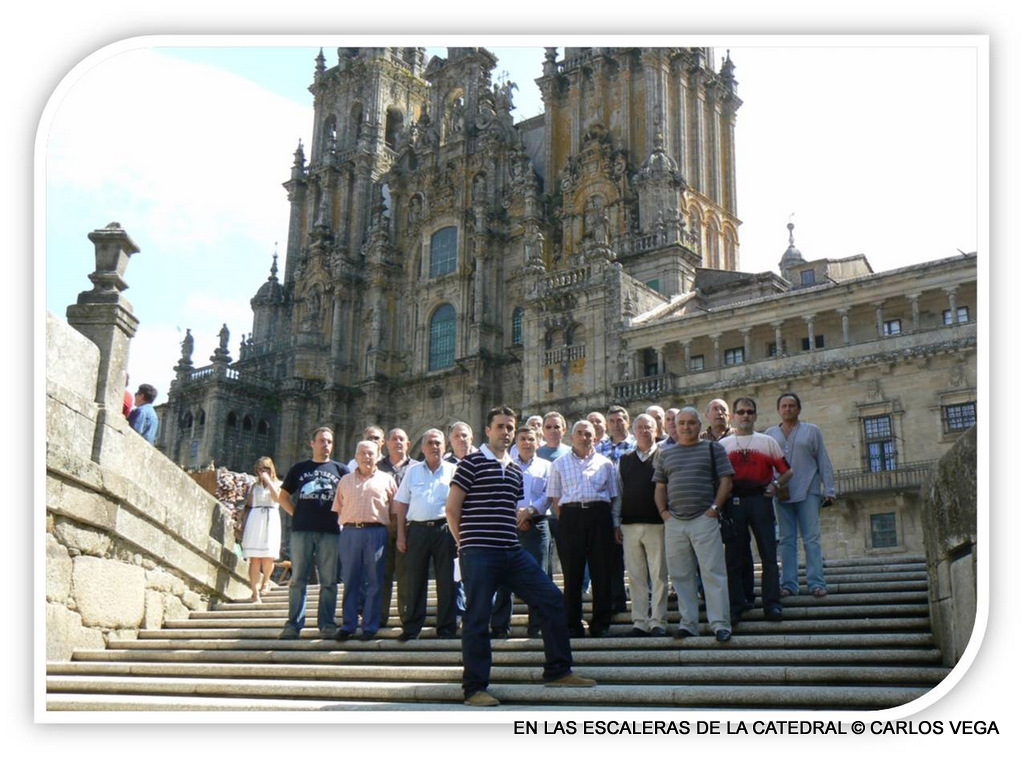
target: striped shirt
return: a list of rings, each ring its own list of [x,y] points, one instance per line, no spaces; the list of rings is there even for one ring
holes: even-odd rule
[[[451,484],[466,492],[459,524],[459,550],[470,547],[481,547],[503,549],[511,549],[519,547],[516,512],[517,503],[523,498],[523,478],[521,468],[506,455],[503,461],[498,459],[485,443],[479,451],[468,455],[459,462]]]
[[[672,515],[683,520],[699,517],[713,505],[718,485],[713,479],[709,444],[713,449],[718,478],[734,473],[726,451],[720,443],[701,440],[695,445],[676,445],[661,449],[655,458],[653,481],[667,485],[668,507]]]
[[[570,502],[612,501],[619,494],[617,473],[614,464],[606,457],[595,451],[585,458],[580,458],[572,451],[553,462],[548,482],[548,497],[559,499],[561,503]]]

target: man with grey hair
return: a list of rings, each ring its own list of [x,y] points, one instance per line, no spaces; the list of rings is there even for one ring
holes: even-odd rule
[[[654,464],[655,502],[665,525],[665,545],[668,570],[677,591],[680,614],[677,638],[696,636],[698,631],[697,567],[703,581],[708,622],[718,642],[727,642],[731,637],[729,598],[726,565],[719,520],[732,486],[733,469],[728,456],[721,444],[700,439],[700,414],[695,408],[688,407],[680,410],[676,416],[677,444],[661,450]]]
[[[420,444],[425,460],[410,465],[394,497],[398,531],[396,544],[398,552],[404,555],[404,572],[399,574],[400,612],[403,630],[399,637],[400,642],[416,639],[421,632],[426,616],[429,565],[433,564],[437,601],[436,634],[440,639],[453,639],[456,635],[456,585],[454,577],[454,563],[458,549],[446,522],[445,507],[456,464],[442,459],[445,445],[443,432],[432,427],[423,434]]]
[[[585,634],[582,622],[582,594],[584,569],[589,563],[593,592],[593,611],[589,629],[591,637],[604,637],[609,634],[612,612],[611,577],[613,568],[614,534],[612,523],[612,506],[620,498],[615,464],[594,450],[595,427],[588,421],[582,419],[573,425],[571,451],[557,459],[552,466],[548,481],[548,494],[560,521],[560,542],[558,546],[563,570],[566,617],[571,637],[581,637]]]
[[[335,635],[336,640],[345,641],[355,633],[360,614],[362,617],[362,641],[374,640],[380,625],[380,606],[388,537],[388,526],[393,508],[393,500],[397,487],[394,478],[377,467],[378,448],[374,441],[365,440],[358,443],[356,450],[357,470],[343,477],[338,486],[332,508],[341,526],[338,548],[341,559],[344,590],[342,605],[342,624]]]
[[[660,452],[654,442],[655,420],[647,414],[639,414],[632,427],[638,445],[619,460],[618,470],[621,496],[621,507],[613,510],[612,516],[617,538],[622,544],[630,585],[633,628],[628,635],[633,637],[664,636],[667,625],[668,582],[664,540],[665,528],[654,499],[655,485],[653,481],[654,460]]]
[[[444,460],[457,464],[468,455],[477,451],[477,449],[473,444],[474,435],[470,425],[462,421],[456,421],[449,428],[449,435],[448,440],[451,447],[450,451],[444,455]]]
[[[383,429],[379,425],[372,424],[364,427],[360,440],[366,440],[374,442],[378,446],[377,459],[378,464],[383,460],[386,436]],[[349,471],[355,471],[358,467],[357,459],[353,457],[348,464]]]

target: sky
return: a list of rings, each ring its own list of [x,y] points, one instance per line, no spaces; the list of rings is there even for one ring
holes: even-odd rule
[[[309,147],[312,124],[312,97],[308,89],[321,43],[329,66],[337,63],[337,43],[311,38],[309,47],[142,46],[94,56],[59,97],[45,140],[46,307],[62,317],[79,292],[92,287],[86,276],[94,269],[89,231],[118,221],[142,250],[128,264],[126,294],[140,322],[128,363],[132,385],[149,381],[165,400],[186,327],[195,337],[194,365],[207,365],[222,324],[228,325],[232,358],[253,322],[249,300],[267,278],[274,250],[286,247],[288,206],[284,188],[298,141]],[[717,68],[729,50],[742,101],[736,128],[737,191],[740,217],[740,269],[773,272],[788,244],[787,222],[794,221],[797,246],[807,259],[865,254],[877,271],[978,250],[979,128],[985,124],[979,111],[980,55],[976,40],[947,38],[792,38],[713,38]],[[490,46],[499,59],[494,78],[505,72],[517,84],[514,117],[519,121],[544,112],[535,80],[541,74],[542,47]],[[446,55],[444,47],[428,47],[427,55]]]

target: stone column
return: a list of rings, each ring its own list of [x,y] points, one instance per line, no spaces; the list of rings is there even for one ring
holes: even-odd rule
[[[131,339],[135,334],[138,324],[131,305],[122,293],[128,286],[123,277],[131,255],[140,250],[116,221],[87,235],[94,244],[96,270],[88,276],[94,288],[78,294],[77,303],[68,307],[66,313],[68,323],[98,346],[100,356],[95,401],[99,407],[93,442],[92,459],[99,462],[104,440],[108,432],[124,433],[128,428],[122,412],[126,370]]]
[[[849,324],[849,315],[851,308],[846,306],[835,310],[841,316],[842,324],[842,339],[844,345],[850,345]]]
[[[333,381],[334,372],[342,362],[343,336],[343,313],[342,290],[339,288],[334,291],[334,302],[331,341],[331,371],[330,375]]]
[[[878,301],[873,304],[876,310],[876,328],[877,334],[880,338],[884,336],[883,327],[883,322],[884,316],[883,311],[884,301]]]
[[[775,341],[776,357],[781,357],[784,351],[783,349],[782,330],[783,322],[779,321],[780,322],[771,322],[774,329]]]
[[[912,330],[917,331],[920,327],[920,320],[919,299],[921,295],[920,291],[906,295],[911,305],[911,314]]]
[[[686,340],[682,343],[684,352],[683,371],[685,373],[689,373],[690,371],[691,350],[692,340]]]
[[[738,330],[743,337],[744,349],[743,361],[746,362],[751,359],[751,328],[749,327]]]
[[[721,333],[710,335],[713,344],[712,355],[712,366],[718,369],[721,365],[721,360],[720,343]]]
[[[956,296],[958,288],[956,284],[948,287],[944,287],[943,290],[947,295],[948,299],[950,314],[950,326],[954,326],[958,325],[957,310],[957,301]]]
[[[815,336],[814,325],[815,315],[803,317],[807,326],[807,331],[809,343],[809,350],[814,351],[815,349]]]
[[[664,348],[662,347],[655,348],[656,354],[657,375],[665,373],[665,370],[663,352]]]

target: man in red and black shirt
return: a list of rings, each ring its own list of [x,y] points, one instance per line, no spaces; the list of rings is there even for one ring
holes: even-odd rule
[[[735,522],[735,538],[726,541],[726,555],[732,623],[735,628],[743,611],[753,608],[754,593],[752,556],[749,532],[753,531],[762,565],[762,606],[765,617],[771,621],[782,621],[782,613],[774,512],[772,495],[787,483],[793,473],[778,443],[770,436],[753,431],[757,416],[756,403],[752,398],[740,397],[733,402],[734,433],[719,440],[727,452],[734,471],[732,497],[726,512]]]

